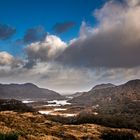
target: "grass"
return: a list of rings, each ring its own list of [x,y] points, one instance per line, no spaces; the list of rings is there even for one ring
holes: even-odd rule
[[[9,111],[3,111],[5,112],[0,112],[0,140],[89,140],[87,139],[96,140],[101,140],[101,136],[102,136],[102,140],[110,140],[113,135],[114,140],[122,140],[117,136],[120,135],[122,136],[124,132],[125,133],[129,132],[134,135],[134,137],[138,140],[140,139],[139,132],[134,130],[121,129],[105,127],[103,126],[92,124],[79,124],[75,125],[75,119],[74,121],[72,117],[68,119],[69,121],[74,123],[74,126],[73,124],[65,123],[60,123],[49,120],[48,121],[48,116],[46,116],[36,113],[20,113]],[[127,137],[128,135],[121,137],[125,140],[136,140],[131,138],[133,137]],[[60,117],[56,118],[59,119],[56,121],[64,120],[64,118],[58,118]],[[80,122],[77,123],[79,123],[83,122],[83,117],[81,117]],[[116,134],[114,134],[114,130]],[[122,133],[118,133],[121,131]]]

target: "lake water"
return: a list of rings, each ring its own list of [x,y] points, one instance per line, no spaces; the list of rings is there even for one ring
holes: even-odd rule
[[[62,111],[62,110],[65,110],[61,108],[61,109],[59,108],[59,109],[47,110],[45,111],[44,109],[43,111],[39,111],[39,113],[41,113],[41,114],[45,114],[45,115],[60,115],[60,116],[64,116],[64,117],[72,117],[72,116],[76,116],[77,114],[74,114],[74,113],[59,113],[55,111]],[[66,110],[66,109],[65,109]]]
[[[53,109],[49,110],[42,110],[38,111],[39,113],[47,115],[59,115],[67,117],[75,116],[78,114],[70,113],[64,113],[62,112],[67,110],[66,108],[62,108],[59,106],[69,105],[72,103],[68,103],[68,100],[53,100],[51,101],[45,101],[47,102],[46,105],[42,105],[45,106],[55,107]],[[24,100],[21,102],[26,104],[35,102],[36,101],[28,100]],[[61,112],[59,112],[60,110]]]
[[[51,101],[47,101],[46,100],[47,104],[43,106],[59,106],[70,105],[72,103],[68,103],[68,100],[52,100]],[[24,100],[21,102],[26,104],[36,102],[32,100]]]
[[[70,105],[72,103],[68,103],[68,100],[53,100],[51,101],[47,101],[48,103],[49,104],[44,106],[59,106]]]
[[[65,108],[55,108],[54,111],[64,111],[68,109]]]
[[[28,104],[29,103],[33,103],[35,101],[27,100],[23,100],[22,103]]]

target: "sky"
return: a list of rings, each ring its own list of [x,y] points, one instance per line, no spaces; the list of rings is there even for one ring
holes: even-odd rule
[[[63,94],[68,94],[80,91],[86,91],[91,89],[95,85],[101,83],[109,83],[120,84],[129,80],[140,77],[140,23],[140,0],[19,0],[0,0],[0,83],[23,83],[30,82],[38,85],[38,86],[51,89]]]

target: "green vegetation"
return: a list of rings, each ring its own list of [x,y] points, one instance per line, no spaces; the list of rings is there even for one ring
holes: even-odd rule
[[[118,128],[123,128],[134,129],[140,131],[140,122],[139,117],[140,117],[139,115],[133,116],[133,115],[131,116],[126,114],[122,115],[121,114],[117,115],[116,113],[116,115],[102,114],[96,115],[90,114],[83,112],[81,113],[77,116],[73,117],[69,117],[55,116],[48,116],[47,118],[53,121],[58,122],[65,124],[71,124],[76,125],[88,123],[93,124],[97,124],[109,127]]]
[[[10,132],[12,133],[8,133],[4,134],[5,133],[0,133],[0,140],[18,140],[18,134],[14,132]]]
[[[0,99],[0,111],[10,111],[10,110],[18,112],[33,112],[36,110],[32,108],[32,107],[25,104],[20,101],[13,99]]]
[[[105,131],[107,132],[103,132],[101,136],[102,139],[105,140],[135,140],[135,138],[133,134],[129,132],[114,131],[113,131]]]

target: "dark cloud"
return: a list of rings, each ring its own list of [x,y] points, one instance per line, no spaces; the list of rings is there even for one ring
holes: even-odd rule
[[[25,34],[23,39],[24,43],[30,43],[39,41],[44,40],[47,34],[47,33],[44,28],[43,26],[39,26],[37,27],[31,28],[27,30]]]
[[[53,26],[53,30],[58,34],[59,34],[63,33],[67,31],[74,26],[75,26],[75,23],[73,22],[66,22],[62,23],[57,23]]]
[[[8,39],[13,35],[15,34],[16,30],[15,28],[5,24],[0,24],[0,40],[4,40]]]
[[[134,44],[131,43],[129,44],[128,38],[125,38],[122,33],[121,35],[121,31],[120,29],[120,33],[118,29],[118,31],[110,33],[106,34],[108,33],[99,34],[95,36],[94,35],[82,41],[83,40],[79,40],[74,43],[67,48],[61,56],[60,55],[58,59],[61,63],[63,62],[64,64],[77,66],[77,67],[81,66],[86,67],[120,67],[132,67],[139,66],[140,64],[140,45],[139,47],[140,42],[140,41],[139,41]],[[125,40],[125,41],[122,40],[126,39]]]
[[[89,67],[93,68],[97,67],[114,68],[132,68],[140,66],[140,26],[139,22],[140,16],[140,6],[137,5],[130,8],[131,7],[125,7],[125,9],[122,5],[112,2],[113,1],[106,3],[104,7],[96,11],[95,15],[99,22],[98,26],[94,28],[90,27],[88,27],[84,24],[85,25],[81,27],[81,36],[70,44],[70,46],[66,48],[66,50],[56,59],[61,63],[68,65],[78,67]]]

